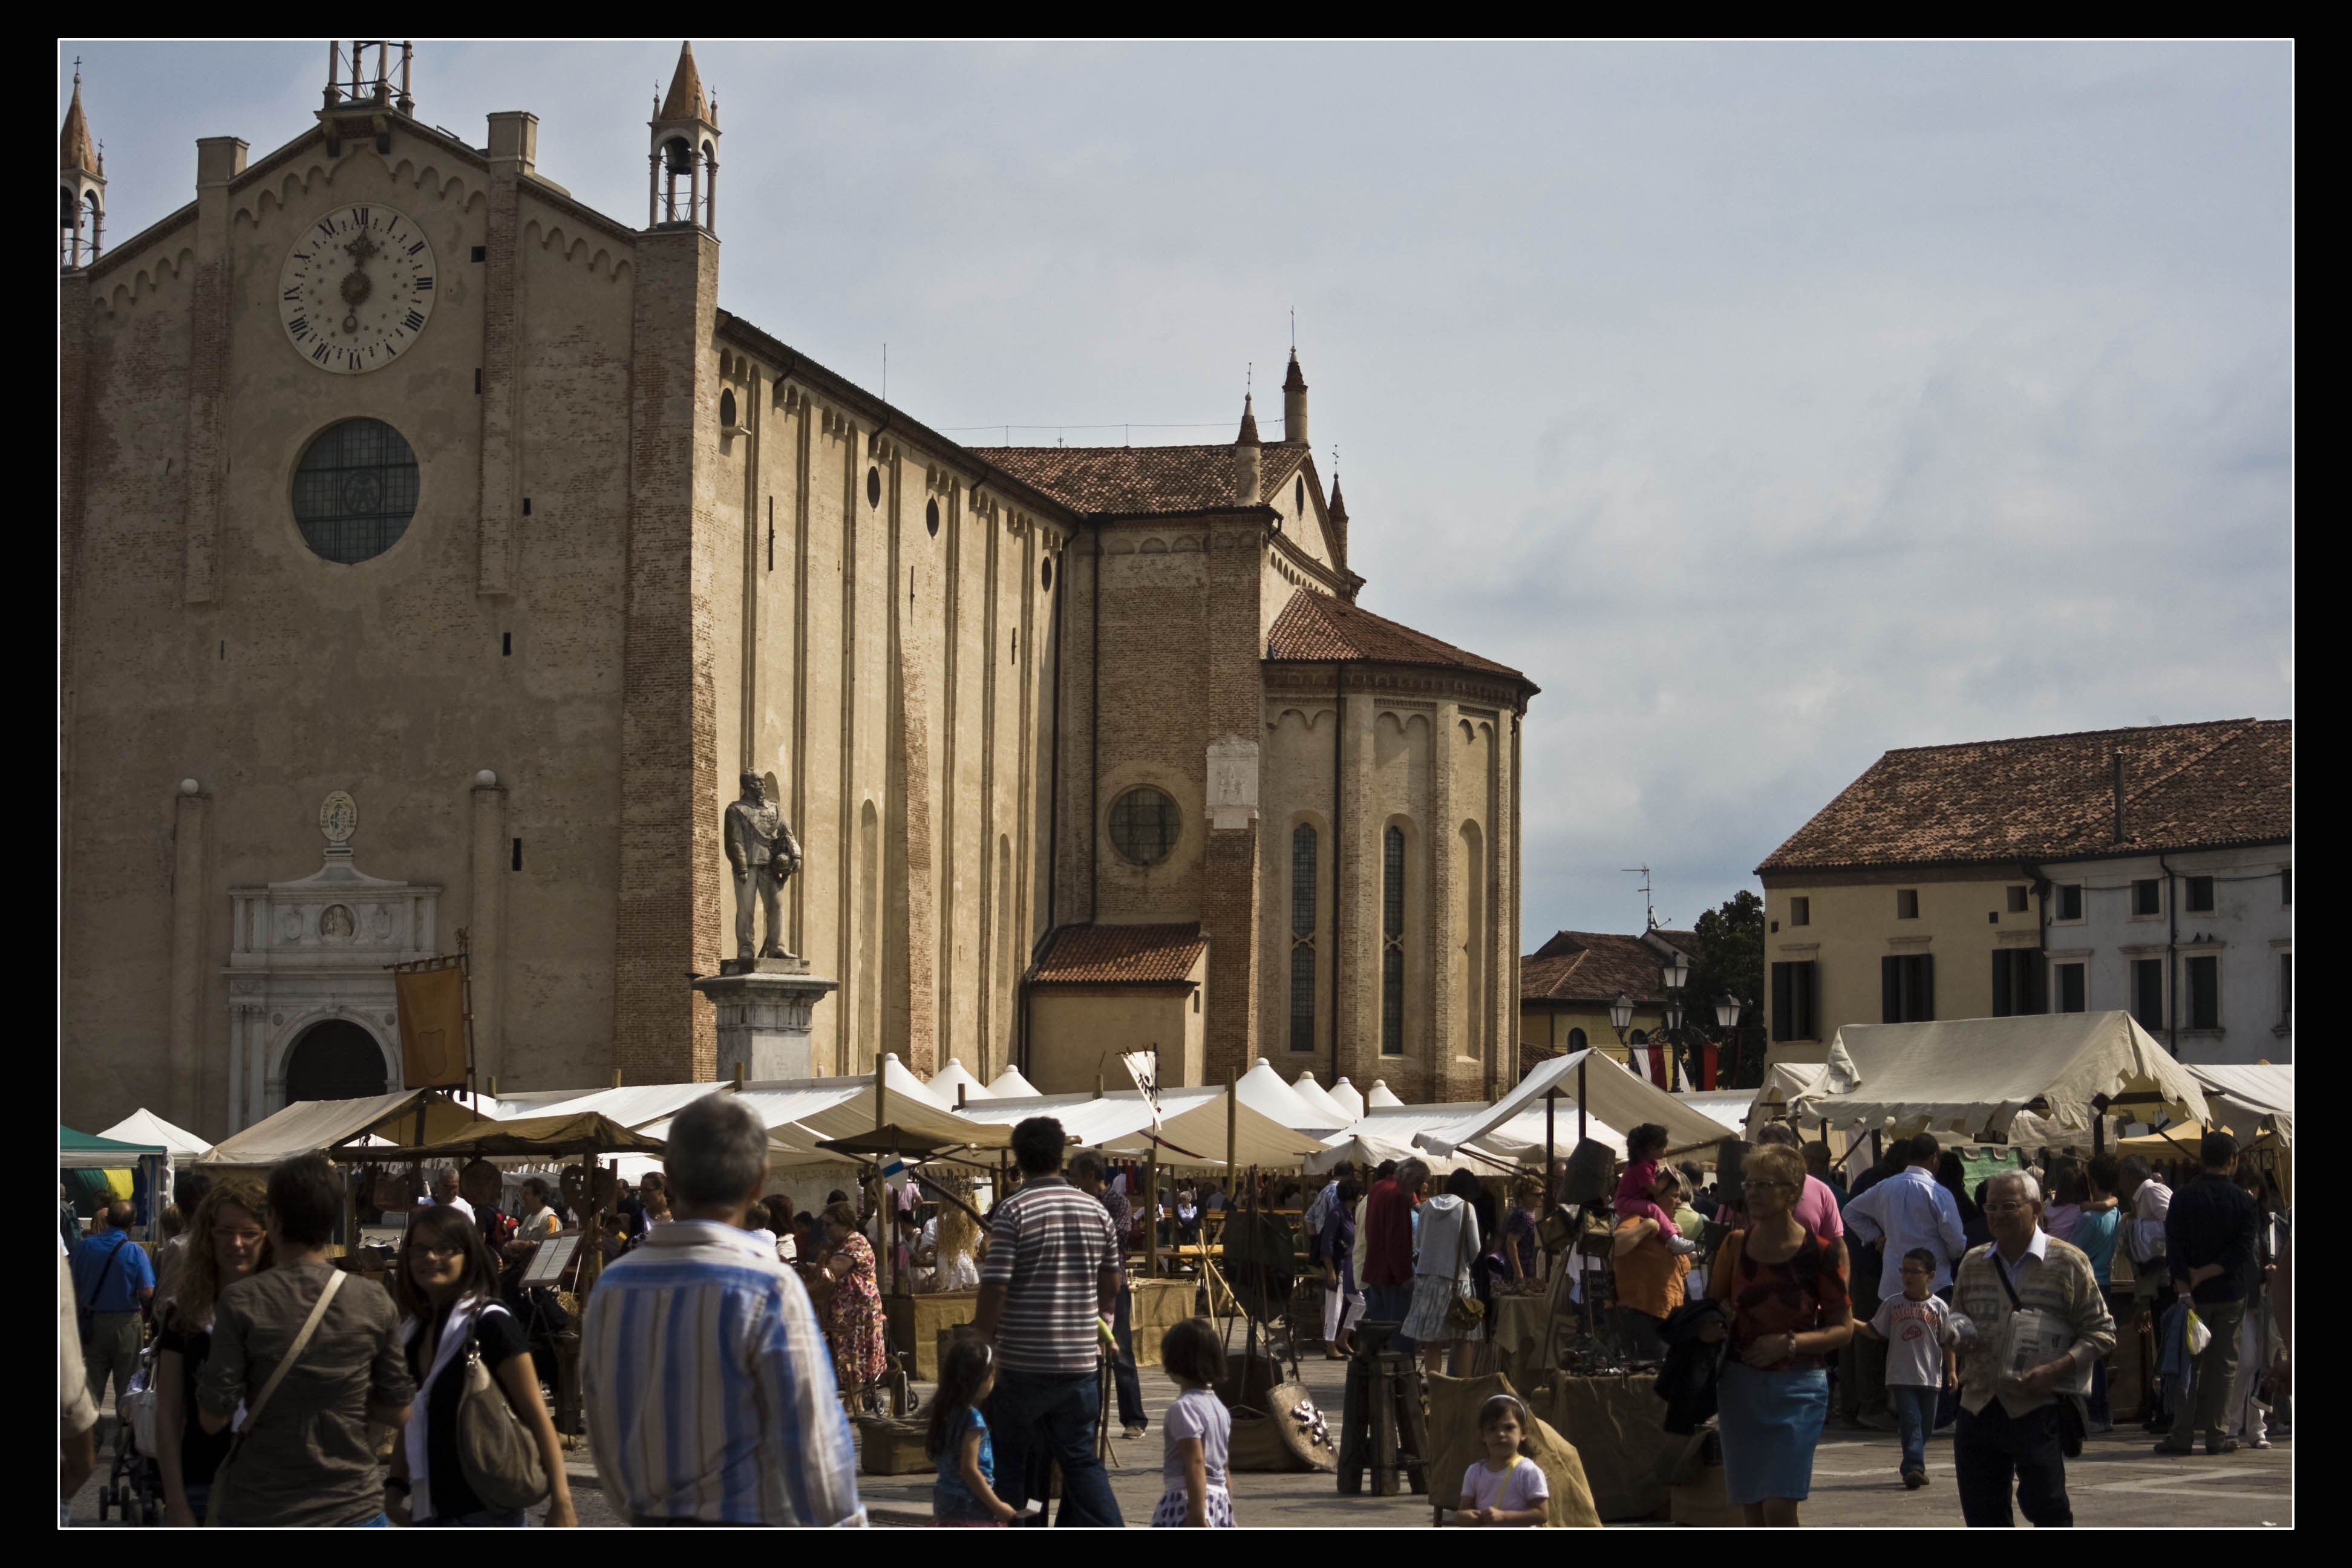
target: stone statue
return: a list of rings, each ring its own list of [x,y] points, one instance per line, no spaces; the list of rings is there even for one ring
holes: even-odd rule
[[[736,882],[736,936],[739,960],[790,957],[782,945],[780,898],[783,881],[801,868],[802,850],[774,804],[767,800],[761,775],[747,771],[740,775],[741,796],[725,809],[723,827],[725,851]],[[765,941],[755,950],[753,941],[755,900],[765,914]]]

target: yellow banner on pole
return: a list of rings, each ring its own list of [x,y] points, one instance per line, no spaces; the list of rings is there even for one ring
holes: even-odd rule
[[[404,1088],[465,1087],[468,1077],[465,978],[461,958],[454,958],[394,970]]]

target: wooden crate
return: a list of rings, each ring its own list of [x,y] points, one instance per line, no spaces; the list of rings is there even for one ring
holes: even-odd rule
[[[888,1476],[933,1473],[935,1465],[923,1450],[928,1423],[860,1415],[852,1418],[858,1434],[862,1471],[866,1474]]]

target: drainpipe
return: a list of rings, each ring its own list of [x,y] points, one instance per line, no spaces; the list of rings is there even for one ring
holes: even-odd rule
[[[1344,725],[1344,665],[1333,662],[1335,705],[1334,758],[1334,789],[1331,824],[1333,898],[1330,922],[1331,1082],[1336,1083],[1340,1076],[1339,1000],[1339,967],[1341,960],[1341,875],[1344,858],[1342,826],[1344,784],[1342,770]]]
[[[1061,660],[1066,618],[1062,610],[1067,595],[1066,581],[1055,586],[1054,610],[1055,652],[1053,661],[1054,711],[1051,729],[1052,785],[1049,796],[1047,930],[1033,946],[1029,970],[1033,973],[1041,953],[1056,931],[1056,895],[1058,881],[1058,816],[1062,768],[1061,727],[1062,696]],[[1030,1069],[1030,973],[1024,972],[1018,1013],[1019,1034],[1016,1060],[1024,1076]]]
[[[2175,875],[2167,863],[2164,855],[2157,856],[2163,879],[2168,923],[2166,988],[2168,1047],[2175,1058],[2179,1058],[2179,999],[2177,983],[2178,907],[2176,896]]]
[[[1098,523],[1093,531],[1094,547],[1091,564],[1089,752],[1088,801],[1090,824],[1087,858],[1089,876],[1088,921],[1098,921],[1098,840],[1104,827],[1099,808],[1098,739],[1101,710],[1099,700],[1099,650],[1100,579],[1102,554],[1102,528]]]
[[[2036,903],[2038,917],[2038,942],[2037,954],[2042,961],[2043,1014],[2056,1011],[2056,1000],[2051,996],[2051,977],[2048,956],[2049,896],[2052,885],[2040,866],[2035,862],[2021,861],[2021,872],[2027,877]]]

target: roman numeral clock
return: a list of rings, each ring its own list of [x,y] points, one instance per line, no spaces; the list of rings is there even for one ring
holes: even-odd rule
[[[285,330],[298,353],[323,370],[350,375],[383,368],[414,345],[433,312],[436,267],[433,251],[420,226],[409,216],[382,205],[353,205],[319,217],[289,253],[281,273],[279,308]]]

